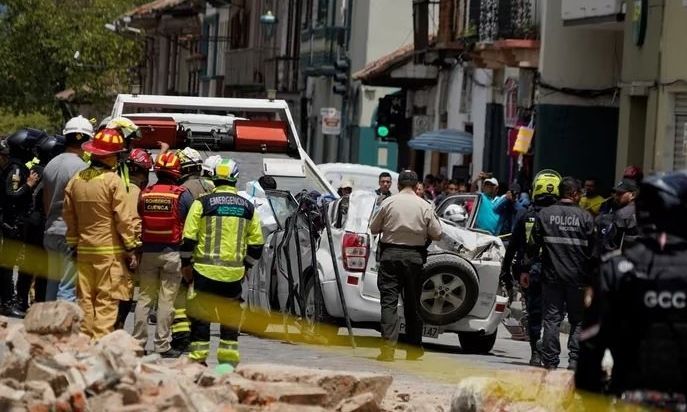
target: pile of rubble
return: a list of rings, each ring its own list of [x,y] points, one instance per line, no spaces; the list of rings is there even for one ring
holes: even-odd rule
[[[575,411],[581,409],[581,398],[575,394],[574,375],[572,371],[564,370],[547,371],[543,369],[528,368],[524,370],[498,373],[498,378],[490,377],[470,377],[462,380],[452,398],[450,412],[522,412]]]
[[[246,411],[261,410],[302,412],[332,410],[343,412],[379,411],[381,403],[392,381],[391,376],[305,369],[275,365],[247,365],[230,374],[189,362],[186,358],[173,360],[161,359],[157,355],[145,356],[142,347],[125,331],[117,331],[94,343],[78,331],[83,315],[77,306],[66,302],[52,302],[32,305],[23,323],[8,325],[7,319],[0,319],[0,339],[6,343],[0,366],[0,411],[114,411],[129,412],[158,411]]]

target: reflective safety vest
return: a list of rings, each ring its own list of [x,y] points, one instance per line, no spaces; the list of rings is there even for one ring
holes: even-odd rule
[[[264,244],[260,217],[252,203],[248,200],[238,195],[235,187],[227,186],[219,186],[212,193],[201,197],[192,204],[184,226],[184,238],[197,242],[193,254],[194,269],[202,275],[213,280],[224,282],[234,282],[242,279],[244,275],[244,260],[249,246],[260,246]]]
[[[183,226],[179,209],[179,201],[181,194],[187,189],[182,186],[163,184],[156,184],[145,189],[140,198],[139,208],[142,220],[142,242],[152,244],[159,244],[178,245],[182,242]]]

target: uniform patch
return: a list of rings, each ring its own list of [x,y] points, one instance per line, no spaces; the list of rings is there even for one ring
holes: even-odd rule
[[[144,200],[144,211],[153,213],[158,212],[170,212],[172,208],[172,199],[165,198],[146,197]]]
[[[632,262],[625,260],[621,260],[623,261],[618,262],[617,268],[620,273],[626,273],[634,269],[634,266]]]

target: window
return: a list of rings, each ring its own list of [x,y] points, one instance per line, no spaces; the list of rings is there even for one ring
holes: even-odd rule
[[[473,71],[467,68],[463,68],[463,76],[461,88],[460,113],[470,113],[471,111],[472,101]]]
[[[315,14],[316,16],[315,26],[317,27],[326,26],[329,14],[329,6],[330,0],[317,0],[316,7],[317,5],[317,9]]]

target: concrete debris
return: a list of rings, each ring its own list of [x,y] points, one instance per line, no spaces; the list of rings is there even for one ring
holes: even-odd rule
[[[451,402],[451,412],[522,412],[526,411],[541,412],[570,410],[574,403],[574,372],[566,370],[555,370],[548,372],[542,369],[533,369],[527,372],[505,373],[498,378],[472,377],[464,379],[460,382]]]
[[[11,323],[0,317],[0,338],[6,345],[0,361],[0,411],[59,412],[101,411],[112,412],[187,411],[269,411],[318,412],[328,410],[347,412],[380,411],[380,403],[392,382],[391,376],[339,372],[287,367],[276,365],[255,365],[242,367],[237,373],[222,369],[212,370],[183,358],[173,360],[144,355],[143,347],[125,331],[117,330],[95,343],[78,331],[84,315],[76,305],[60,301],[33,304],[23,323]]]

